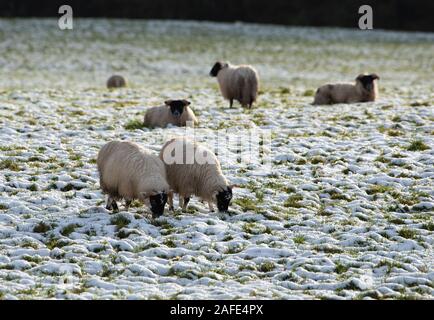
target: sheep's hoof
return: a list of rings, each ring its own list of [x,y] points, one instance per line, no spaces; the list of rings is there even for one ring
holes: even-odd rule
[[[118,213],[119,211],[118,204],[117,206],[116,202],[113,202],[111,206],[111,207],[113,211],[113,213]]]

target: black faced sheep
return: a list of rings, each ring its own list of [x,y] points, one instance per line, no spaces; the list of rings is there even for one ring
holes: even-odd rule
[[[118,210],[116,201],[125,198],[127,209],[133,199],[137,199],[145,203],[150,206],[153,216],[157,217],[163,214],[170,188],[167,181],[165,168],[163,162],[149,151],[132,142],[122,141],[113,141],[104,145],[98,153],[97,164],[100,177],[100,185],[104,193],[108,194],[107,209]]]
[[[345,83],[327,84],[320,87],[316,92],[313,104],[316,105],[320,105],[342,103],[351,103],[375,101],[378,95],[378,89],[377,80],[380,78],[375,74],[361,74],[356,79],[356,84]]]
[[[198,122],[193,111],[189,106],[191,103],[186,100],[167,100],[164,105],[150,108],[147,111],[144,118],[144,125],[151,128],[158,127],[163,128],[170,124],[177,126],[184,126],[197,124]]]
[[[230,108],[233,104],[233,100],[239,101],[243,107],[251,108],[253,103],[256,101],[258,95],[259,85],[259,77],[257,72],[253,67],[246,65],[235,66],[225,62],[216,62],[210,72],[210,76],[217,77],[222,96],[230,102]]]
[[[180,204],[185,212],[191,196],[196,195],[208,203],[210,211],[214,211],[212,203],[216,203],[219,211],[227,211],[232,198],[232,186],[229,185],[221,170],[220,164],[217,158],[213,152],[207,148],[184,138],[175,138],[166,142],[160,153],[160,157],[165,165],[169,184],[174,193],[179,193]],[[169,205],[173,210],[173,198],[171,194],[169,197]]]

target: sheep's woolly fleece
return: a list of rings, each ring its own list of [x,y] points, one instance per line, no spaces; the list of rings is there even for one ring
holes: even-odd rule
[[[76,299],[145,298],[214,299],[237,298],[336,298],[405,298],[432,299],[434,295],[433,245],[434,177],[434,94],[433,63],[434,35],[421,33],[369,32],[335,29],[292,28],[239,24],[218,24],[189,22],[74,20],[74,30],[59,31],[56,20],[15,20],[0,20],[0,238],[0,298],[67,298]],[[271,172],[237,162],[222,162],[223,172],[231,182],[240,185],[234,192],[234,203],[229,214],[209,214],[205,205],[193,198],[189,213],[166,214],[157,220],[151,220],[147,209],[136,203],[129,211],[113,215],[104,208],[104,197],[99,189],[95,159],[100,146],[113,139],[129,139],[157,152],[168,136],[182,134],[183,128],[149,130],[140,126],[146,108],[178,97],[189,98],[202,128],[220,129],[255,126],[272,131],[272,144],[264,148],[274,162]],[[206,76],[215,61],[221,59],[254,65],[261,76],[262,87],[256,108],[248,112],[238,106],[230,110],[220,94],[215,79]],[[377,102],[347,106],[311,106],[314,89],[328,81],[352,81],[357,74],[367,71],[380,74],[380,98]],[[109,91],[105,87],[105,80],[113,73],[125,75],[130,84],[129,88]]]

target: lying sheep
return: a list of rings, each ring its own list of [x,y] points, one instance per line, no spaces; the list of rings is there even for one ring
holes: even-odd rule
[[[160,153],[160,158],[165,164],[169,184],[174,193],[178,193],[182,210],[185,211],[190,200],[191,195],[195,195],[208,202],[209,210],[214,212],[213,203],[217,203],[217,207],[220,212],[227,211],[232,198],[232,186],[229,185],[221,170],[219,161],[213,152],[205,147],[184,138],[175,138],[166,142]],[[173,211],[173,195],[169,195],[169,206]]]
[[[380,77],[375,74],[360,74],[356,79],[356,83],[352,84],[346,83],[328,84],[321,86],[316,92],[313,104],[318,105],[342,103],[351,103],[375,101],[378,94],[378,88],[377,81]]]
[[[107,88],[112,89],[110,88],[115,88],[126,87],[127,83],[124,77],[119,75],[112,75],[107,81]]]
[[[144,119],[144,125],[148,127],[160,127],[165,128],[168,124],[172,124],[178,126],[186,126],[188,121],[193,124],[197,124],[197,119],[194,113],[190,107],[188,107],[191,103],[186,100],[167,100],[164,105],[150,108],[146,113]]]
[[[233,104],[233,100],[239,101],[243,107],[247,107],[251,108],[253,103],[256,101],[259,88],[259,77],[257,72],[253,67],[246,65],[235,66],[224,62],[216,62],[210,72],[210,76],[217,77],[222,96],[230,102],[230,108]]]
[[[107,207],[108,210],[118,211],[117,200],[125,199],[127,210],[132,200],[137,199],[149,205],[154,218],[163,215],[165,205],[170,189],[167,182],[165,168],[162,162],[157,156],[152,154],[147,150],[132,142],[122,141],[113,141],[104,145],[98,153],[97,164],[100,177],[100,185],[104,193],[108,194]]]

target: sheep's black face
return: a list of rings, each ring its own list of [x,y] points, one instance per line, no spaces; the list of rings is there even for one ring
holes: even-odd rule
[[[212,68],[210,72],[210,76],[213,77],[217,77],[218,73],[223,67],[223,63],[221,62],[216,62]]]
[[[163,215],[166,202],[167,202],[167,197],[168,199],[166,192],[163,192],[149,197],[151,207],[151,211],[154,218],[158,217],[162,215]]]
[[[190,102],[186,100],[169,100],[165,102],[170,108],[171,113],[175,118],[179,118],[182,114],[184,111],[186,106],[190,105]]]
[[[380,78],[375,74],[372,74],[368,75],[361,75],[356,79],[361,82],[362,86],[368,91],[370,91],[374,89],[374,81]]]
[[[227,212],[231,201],[233,196],[231,187],[228,187],[226,190],[222,191],[219,192],[216,197],[217,199],[217,205],[219,212]]]

